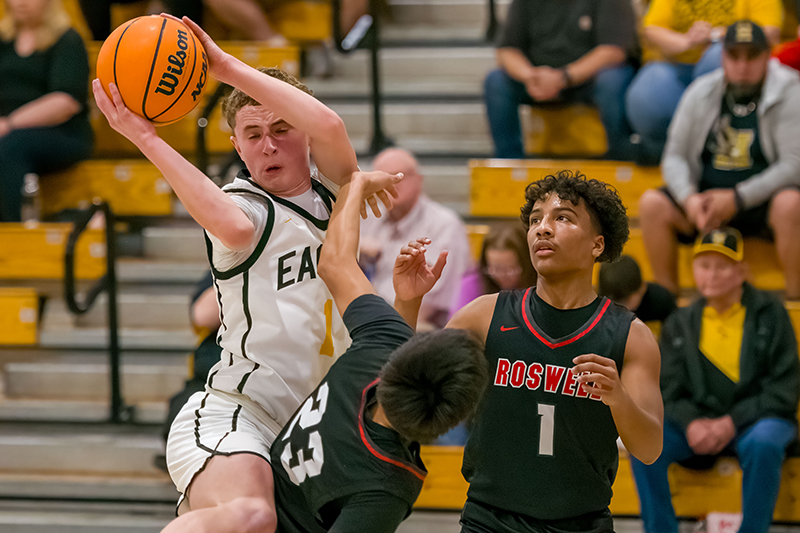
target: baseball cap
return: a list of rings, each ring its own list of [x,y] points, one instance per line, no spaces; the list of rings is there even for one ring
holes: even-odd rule
[[[750,20],[740,20],[729,26],[726,32],[724,40],[724,47],[726,50],[742,44],[748,44],[759,50],[769,50],[770,47],[762,28]]]
[[[743,240],[739,231],[733,228],[722,228],[713,230],[697,239],[693,249],[693,258],[701,253],[710,252],[715,252],[720,253],[738,262],[743,261]]]

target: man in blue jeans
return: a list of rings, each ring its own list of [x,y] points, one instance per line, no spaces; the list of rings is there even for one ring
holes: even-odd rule
[[[594,104],[598,107],[608,140],[607,159],[628,160],[634,155],[630,141],[631,131],[625,116],[624,94],[635,73],[628,60],[638,51],[634,14],[630,0],[512,0],[505,25],[498,43],[497,56],[500,68],[489,73],[485,81],[485,101],[497,158],[523,158],[524,154],[518,106],[522,104],[533,106],[576,103]]]
[[[645,533],[678,533],[678,525],[672,504],[667,472],[670,463],[690,461],[710,467],[719,453],[732,452],[737,456],[743,472],[741,533],[766,533],[771,523],[780,483],[782,466],[787,446],[797,438],[796,414],[800,395],[800,368],[795,337],[788,314],[781,303],[746,283],[742,238],[737,229],[716,229],[698,239],[694,249],[693,274],[701,298],[689,307],[677,309],[663,325],[661,340],[662,364],[661,387],[665,410],[663,453],[653,465],[645,465],[631,456],[631,463],[639,495]]]

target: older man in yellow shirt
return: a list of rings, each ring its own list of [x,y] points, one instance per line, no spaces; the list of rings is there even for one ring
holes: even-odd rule
[[[631,458],[646,533],[677,533],[678,526],[671,500],[667,471],[670,464],[703,457],[710,466],[718,453],[729,452],[737,456],[743,471],[741,533],[766,533],[770,526],[780,483],[781,469],[787,446],[797,437],[796,413],[800,396],[800,366],[794,332],[787,312],[779,301],[746,283],[742,237],[736,229],[727,228],[714,230],[698,239],[694,249],[693,272],[701,298],[689,307],[677,309],[663,325],[661,341],[662,363],[661,387],[665,410],[663,455],[649,466]]]

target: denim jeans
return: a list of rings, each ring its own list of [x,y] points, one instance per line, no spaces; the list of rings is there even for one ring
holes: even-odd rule
[[[490,129],[495,148],[495,156],[499,158],[524,158],[524,152],[518,106],[522,104],[533,106],[549,106],[580,102],[597,106],[608,140],[609,149],[606,155],[607,159],[631,160],[633,153],[629,138],[632,132],[625,116],[625,93],[633,77],[633,66],[625,65],[600,71],[592,82],[563,91],[557,102],[537,102],[527,93],[524,84],[512,78],[501,69],[497,69],[490,72],[484,82],[484,95]]]
[[[684,91],[693,80],[721,67],[722,44],[715,44],[708,48],[696,64],[675,63],[660,61],[650,62],[640,69],[630,85],[625,98],[627,115],[634,132],[640,136],[640,150],[647,163],[656,164],[660,159],[666,143],[668,126]]]
[[[743,519],[739,533],[766,533],[771,523],[780,484],[782,466],[786,448],[797,436],[797,428],[791,421],[775,418],[763,418],[737,434],[732,444],[743,471],[742,495]],[[684,431],[674,423],[665,420],[663,452],[653,465],[645,465],[631,456],[631,465],[639,496],[641,512],[645,533],[678,533],[678,524],[672,503],[668,478],[668,466],[673,463],[686,460],[695,455],[688,445]]]

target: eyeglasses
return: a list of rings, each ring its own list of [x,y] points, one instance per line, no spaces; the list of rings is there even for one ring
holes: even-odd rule
[[[495,267],[489,266],[481,270],[484,274],[494,278],[503,278],[517,276],[522,272],[522,267]]]

